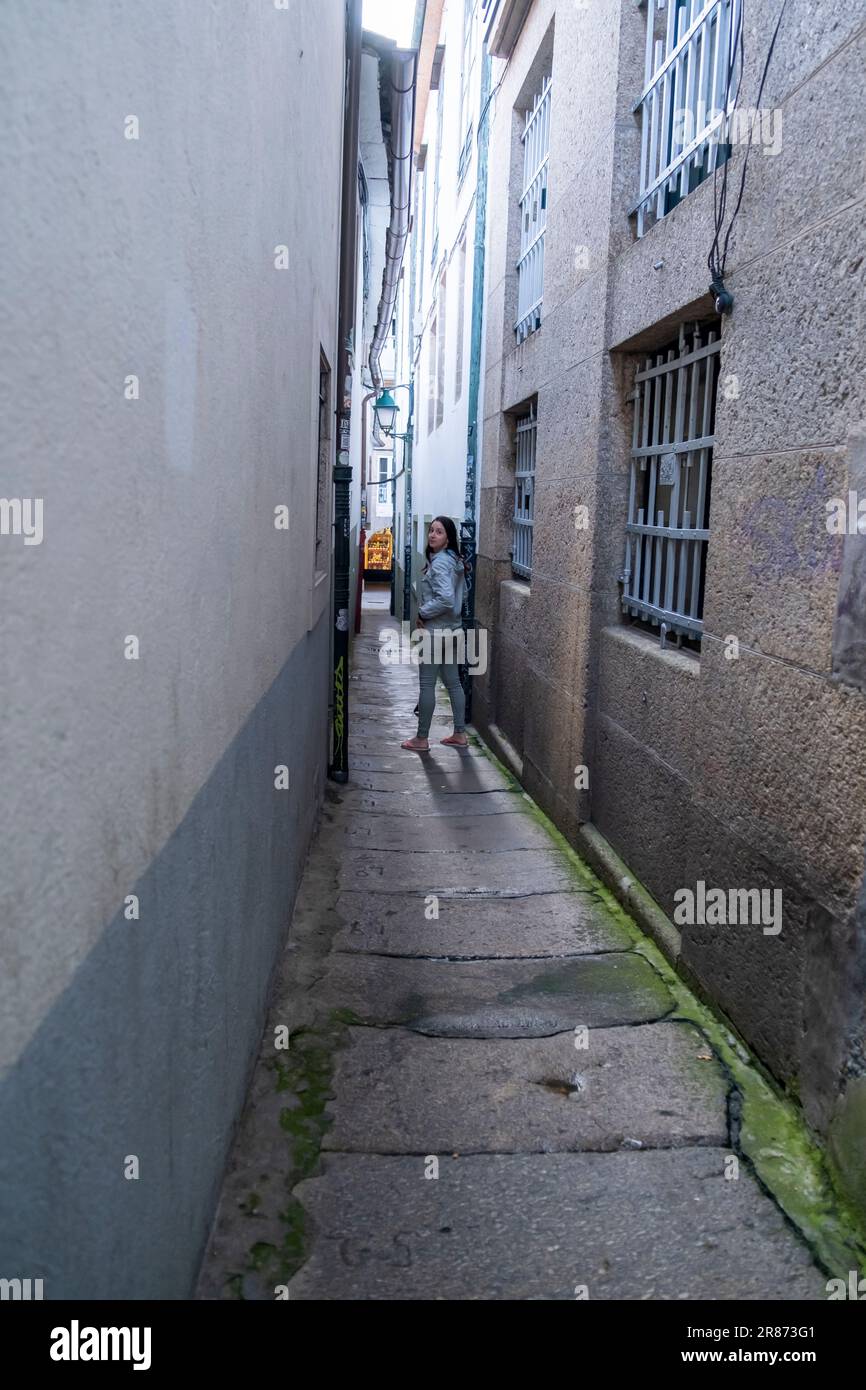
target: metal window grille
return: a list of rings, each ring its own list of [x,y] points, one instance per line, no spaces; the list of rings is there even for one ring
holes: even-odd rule
[[[543,291],[544,240],[548,201],[548,164],[550,137],[551,78],[545,77],[531,109],[525,114],[525,127],[522,138],[524,153],[523,191],[520,198],[520,256],[517,264],[518,278],[518,314],[515,326],[518,342],[522,342],[529,334],[540,326]]]
[[[437,331],[437,320],[435,315],[431,322],[428,339],[428,386],[427,409],[427,435],[432,434],[434,427],[436,400]]]
[[[633,394],[634,410],[622,603],[624,613],[657,626],[666,623],[666,633],[699,639],[703,629],[702,615],[706,545],[709,535],[710,482],[720,341],[717,324],[707,330],[696,324],[689,333],[682,324],[677,344],[649,359],[636,373]]]
[[[437,115],[434,181],[433,228],[432,236],[431,263],[434,267],[437,261],[439,242],[439,215],[441,160],[443,135],[444,97],[444,58],[443,61],[437,95]]]
[[[470,123],[458,160],[458,170],[457,177],[459,186],[464,178],[471,159],[472,149],[473,127]]]
[[[742,0],[647,0],[647,35],[644,88],[633,109],[641,118],[640,195],[630,212],[637,215],[637,236],[641,236],[728,158],[727,124],[738,79],[737,31],[740,24]],[[658,36],[657,13],[668,8],[663,36]]]
[[[461,144],[458,161],[458,185],[462,180],[468,167],[471,155],[473,134],[470,107],[470,100],[475,61],[477,22],[477,0],[464,0],[463,33],[463,43],[458,134]]]
[[[454,398],[455,402],[459,400],[462,393],[465,326],[465,300],[467,249],[465,233],[461,238],[458,249],[458,298],[456,322],[455,367],[455,377]]]
[[[445,377],[446,327],[447,292],[447,273],[443,272],[439,282],[439,289],[437,315],[437,342],[435,428],[442,424],[444,416]]]
[[[534,506],[534,492],[536,457],[536,416],[533,408],[528,414],[518,420],[516,428],[515,453],[515,480],[513,530],[512,568],[515,574],[528,578],[531,574]]]

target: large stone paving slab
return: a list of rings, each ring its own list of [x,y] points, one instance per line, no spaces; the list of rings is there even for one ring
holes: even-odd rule
[[[417,789],[403,784],[395,777],[396,785],[383,789],[367,789],[347,784],[329,793],[329,803],[344,806],[344,814],[381,814],[418,817],[439,816],[474,816],[508,814],[518,809],[526,795],[515,789],[493,790],[481,793],[444,792],[419,795]]]
[[[673,1000],[662,981],[642,956],[628,953],[578,957],[568,960],[444,961],[336,953],[329,958],[327,974],[314,986],[313,997],[330,1007],[348,1010],[364,1024],[400,1024],[424,1033],[463,1038],[507,1038],[544,1036],[582,1026],[599,1027],[648,1022],[664,1016],[673,1007]]]
[[[361,892],[341,893],[336,910],[345,924],[333,941],[337,951],[371,952],[387,955],[458,958],[567,956],[629,949],[632,943],[628,933],[589,890],[568,893],[530,894],[505,901],[440,898],[437,920],[426,920],[418,898]]]
[[[453,721],[449,714],[437,713],[433,718],[428,736],[429,748],[425,754],[402,749],[402,741],[416,734],[418,720],[413,708],[418,695],[408,697],[399,705],[379,709],[373,704],[354,710],[351,719],[349,737],[349,758],[351,766],[357,756],[374,752],[393,755],[401,767],[432,758],[454,762],[473,756],[495,766],[493,759],[479,743],[470,737],[470,743],[465,747],[444,744],[440,741],[453,732]]]
[[[382,737],[384,732],[401,730],[408,719],[410,726],[409,732],[415,732],[417,720],[413,713],[414,706],[418,699],[416,690],[414,694],[407,695],[399,706],[394,704],[380,706],[372,702],[366,705],[357,705],[353,707],[350,716],[349,737],[350,747],[354,739]],[[431,743],[433,739],[433,728],[438,728],[440,723],[448,723],[448,719],[438,720],[435,714],[431,731]],[[479,743],[471,746],[486,757]],[[439,709],[438,714],[446,713],[450,715],[450,708],[445,711]],[[408,750],[401,750],[397,749],[407,756]],[[402,736],[406,736],[405,730]]]
[[[411,759],[401,772],[367,770],[350,765],[349,772],[350,785],[372,790],[409,790],[416,795],[432,792],[476,794],[508,788],[510,781],[487,759],[461,755],[453,750],[442,750],[428,756],[408,755]]]
[[[379,741],[375,744],[366,740],[363,745],[350,750],[350,768],[354,771],[370,771],[389,772],[401,774],[413,764],[408,764],[403,760],[414,755],[391,751]],[[466,759],[486,761],[480,753],[472,749],[467,749],[458,755],[462,764]],[[457,770],[448,752],[436,760],[446,772]]]
[[[466,850],[420,852],[405,854],[370,853],[363,850],[345,849],[339,855],[337,877],[340,888],[379,892],[455,895],[470,893],[514,896],[526,893],[529,884],[533,893],[569,890],[580,883],[570,861],[553,847],[496,853]]]
[[[480,1042],[420,1037],[402,1029],[351,1029],[349,1046],[339,1055],[332,1085],[334,1122],[325,1139],[325,1148],[340,1151],[395,1153],[616,1151],[622,1148],[664,1148],[727,1142],[727,1083],[715,1059],[701,1060],[709,1052],[701,1034],[688,1023],[666,1022],[648,1026],[590,1030],[585,1048],[576,1049],[574,1032],[543,1039]]]
[[[518,813],[501,815],[495,822],[491,817],[457,816],[437,819],[381,815],[355,818],[342,818],[340,823],[325,824],[320,832],[319,842],[341,854],[347,847],[370,851],[426,852],[446,850],[457,851],[487,850],[493,852],[521,849],[552,849],[553,842],[542,826],[529,815]]]
[[[725,1148],[607,1155],[486,1156],[439,1159],[439,1178],[426,1178],[424,1157],[325,1156],[322,1176],[305,1181],[295,1190],[315,1225],[316,1243],[312,1257],[290,1284],[290,1299],[459,1300],[743,1300],[823,1300],[826,1280],[772,1202],[766,1198],[743,1167],[736,1182],[724,1179]]]

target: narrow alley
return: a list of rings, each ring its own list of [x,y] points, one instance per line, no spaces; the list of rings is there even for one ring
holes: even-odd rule
[[[45,1305],[16,1318],[9,1360],[132,1360],[136,1369],[230,1375],[230,1358],[281,1361],[310,1304],[553,1301],[606,1305],[577,1328],[608,1370],[680,1365],[701,1337],[729,1339],[718,1359],[831,1362],[856,1352],[858,1327],[831,1303],[866,1301],[866,17],[863,0],[155,0],[0,4],[1,182],[10,208],[0,259],[0,493],[0,808],[0,1301]]]
[[[428,757],[401,751],[417,694],[416,668],[379,662],[383,616],[369,611],[354,650],[350,783],[331,793],[304,878],[250,1100],[230,1167],[199,1296],[263,1299],[309,1299],[820,1299],[827,1284],[804,1239],[757,1181],[739,1140],[738,1090],[692,1010],[679,1007],[660,971],[662,959],[477,740],[465,754],[437,743],[448,730],[447,705],[437,707]],[[287,1024],[291,1043],[281,1052],[274,1040]]]

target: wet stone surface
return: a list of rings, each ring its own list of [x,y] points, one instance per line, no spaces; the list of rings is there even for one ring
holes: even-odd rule
[[[367,615],[349,681],[351,781],[326,787],[321,832],[312,847],[274,987],[257,1064],[200,1279],[200,1297],[271,1300],[289,1285],[291,1300],[823,1299],[825,1280],[804,1243],[742,1161],[738,1181],[728,1181],[730,1081],[698,1027],[676,1017],[667,985],[635,946],[638,937],[594,881],[551,837],[525,793],[475,745],[467,755],[437,745],[451,727],[441,691],[427,759],[399,749],[401,739],[414,732],[417,673],[378,662],[376,639],[387,615]],[[280,1028],[291,1034],[286,1051],[274,1047]]]
[[[496,817],[471,815],[409,817],[384,814],[324,826],[321,840],[332,848],[336,856],[350,849],[365,851],[375,863],[375,851],[387,854],[389,863],[393,863],[395,851],[401,854],[474,851],[505,852],[528,849],[550,850],[550,841],[542,826],[518,811]]]
[[[647,962],[638,955],[622,952],[563,960],[506,960],[448,961],[334,954],[327,973],[315,988],[316,997],[327,1004],[348,1009],[358,1020],[368,1024],[402,1024],[424,1033],[461,1037],[530,1037],[572,1030],[578,1024],[595,1028],[660,1019],[671,1009],[674,1000]]]
[[[378,854],[348,848],[341,854],[338,878],[341,887],[385,893],[414,894],[418,903],[418,915],[424,917],[424,895],[458,896],[468,892],[520,896],[528,892],[541,893],[570,890],[576,883],[575,872],[564,856],[551,849],[526,849],[493,853],[468,849],[392,854]]]
[[[694,1300],[822,1299],[825,1280],[780,1214],[747,1172],[736,1183],[724,1180],[725,1149],[700,1149],[601,1155],[440,1156],[437,1179],[424,1177],[431,1167],[424,1157],[325,1156],[322,1176],[301,1184],[298,1196],[316,1224],[317,1236],[311,1259],[290,1284],[290,1299],[495,1300],[651,1299]]]
[[[488,958],[563,956],[628,950],[632,943],[628,931],[612,918],[597,895],[587,891],[528,895],[503,901],[473,898],[440,898],[436,919],[424,917],[423,900],[407,894],[401,897],[360,891],[340,894],[336,909],[343,924],[333,942],[339,952],[361,951],[410,957]]]
[[[351,1045],[340,1054],[334,1079],[334,1121],[324,1142],[327,1149],[385,1153],[452,1152],[546,1152],[671,1147],[693,1144],[723,1144],[727,1134],[727,1085],[716,1063],[699,1060],[706,1049],[702,1036],[691,1025],[670,1022],[635,1028],[592,1029],[585,1048],[575,1048],[576,1035],[572,1031],[547,1038],[495,1043],[421,1037],[400,1029],[350,1029]],[[459,1073],[467,1104],[455,1104],[454,1077]]]

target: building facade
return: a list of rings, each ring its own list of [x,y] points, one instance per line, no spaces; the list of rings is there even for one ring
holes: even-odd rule
[[[106,25],[101,7],[79,7],[73,23],[29,5],[4,14],[3,72],[10,136],[0,157],[4,184],[18,211],[4,231],[4,499],[42,499],[45,530],[37,545],[5,529],[0,539],[3,647],[16,653],[0,678],[5,827],[0,895],[2,1060],[0,1095],[1,1274],[43,1280],[45,1299],[189,1297],[263,1026],[266,999],[323,792],[328,755],[328,692],[346,35],[355,0],[283,7],[246,0],[229,5],[155,4],[144,19]]]
[[[756,0],[744,21],[737,0],[577,0],[486,0],[482,13],[493,65],[485,320],[485,372],[477,615],[490,631],[490,671],[475,684],[475,721],[556,823],[644,916],[681,972],[722,1010],[826,1138],[849,1187],[866,1207],[863,1148],[862,930],[855,913],[866,840],[866,732],[862,546],[851,509],[864,494],[864,115],[857,88],[866,53],[865,4],[788,6],[775,35],[780,5]],[[780,920],[721,925],[695,906],[710,887],[782,903]],[[844,499],[846,527],[828,524]]]
[[[458,528],[475,510],[477,475],[470,433],[474,277],[479,230],[477,192],[483,61],[481,3],[476,0],[428,0],[420,46],[415,131],[415,185],[412,231],[401,283],[398,324],[398,377],[413,386],[414,403],[409,476],[398,492],[399,560],[398,591],[402,593],[407,555],[410,559],[412,596],[416,596],[429,524],[435,515],[450,515]]]

